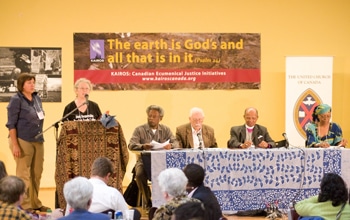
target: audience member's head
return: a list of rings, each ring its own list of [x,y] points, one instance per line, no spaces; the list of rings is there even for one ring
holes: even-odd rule
[[[21,204],[25,193],[25,184],[23,180],[18,177],[14,176],[6,176],[0,180],[0,201],[1,201],[8,204],[12,204],[17,206]]]
[[[349,196],[348,191],[346,184],[342,178],[342,177],[337,174],[333,173],[328,173],[326,174],[325,174],[321,181],[320,188],[320,192],[318,197],[318,201],[320,202],[331,201],[333,206],[337,206],[348,201]]]
[[[96,176],[104,178],[108,176],[108,177],[112,175],[114,171],[114,169],[113,164],[109,158],[103,157],[98,157],[100,158],[95,159],[92,165],[91,170],[91,176]]]
[[[8,175],[6,169],[4,162],[0,160],[0,180],[4,177],[6,177]]]
[[[200,165],[192,163],[187,165],[186,166],[183,170],[188,180],[187,189],[188,192],[190,192],[195,188],[203,184],[204,179],[205,175],[205,171],[204,170]]]
[[[88,210],[91,203],[92,196],[93,192],[93,185],[89,182],[87,178],[83,177],[75,177],[69,181],[64,184],[64,188],[63,190],[66,201],[73,209],[79,209]]]
[[[176,208],[173,215],[172,216],[171,220],[204,220],[208,219],[208,216],[204,207],[203,203],[193,202],[189,202],[185,203]]]
[[[159,185],[161,189],[162,192],[165,193],[165,198],[168,199],[179,196],[184,195],[186,190],[186,186],[188,181],[184,173],[181,169],[175,168],[169,168],[164,170],[159,174],[158,179]]]
[[[193,129],[196,129],[194,130],[199,131],[202,127],[202,126],[204,119],[204,113],[202,109],[197,107],[195,107],[190,110],[189,119],[190,122]]]

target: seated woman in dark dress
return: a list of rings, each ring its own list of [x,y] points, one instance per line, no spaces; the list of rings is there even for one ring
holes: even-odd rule
[[[76,96],[75,100],[70,103],[65,107],[63,115],[64,119],[61,121],[71,120],[69,121],[78,120],[95,120],[99,119],[102,114],[98,104],[90,100],[88,100],[88,96],[92,88],[91,81],[85,78],[79,78],[75,83],[74,88],[76,95]]]

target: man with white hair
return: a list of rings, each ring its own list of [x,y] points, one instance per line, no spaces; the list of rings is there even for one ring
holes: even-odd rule
[[[202,109],[197,107],[195,107],[190,110],[189,119],[189,123],[180,126],[176,128],[176,138],[179,142],[179,147],[182,148],[216,148],[217,146],[216,139],[214,133],[214,129],[207,125],[203,124],[204,118],[204,113]]]
[[[61,218],[59,219],[66,220],[82,219],[87,220],[110,220],[109,216],[105,214],[96,213],[92,213],[88,211],[92,201],[93,186],[86,177],[76,177],[65,183],[63,191],[66,202],[75,210],[67,216]]]

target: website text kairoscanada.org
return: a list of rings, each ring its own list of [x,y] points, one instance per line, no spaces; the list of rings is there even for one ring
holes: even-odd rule
[[[150,71],[147,71],[143,72],[131,72],[132,76],[142,76],[142,81],[190,81],[195,82],[197,78],[197,76],[222,76],[226,75],[226,72],[220,71],[172,71],[168,72]]]

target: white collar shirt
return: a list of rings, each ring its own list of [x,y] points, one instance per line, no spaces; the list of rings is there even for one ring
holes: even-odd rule
[[[97,178],[90,178],[89,180],[91,184],[92,182],[93,187],[93,191],[92,202],[90,206],[89,211],[95,213],[100,213],[110,209],[115,210],[119,210],[124,211],[129,209],[127,204],[122,194],[115,188],[109,186],[103,181]],[[71,211],[71,208],[69,204],[67,204],[65,215],[69,215]]]
[[[195,149],[199,148],[200,144],[200,143],[199,139],[198,134],[201,134],[202,136],[202,132],[201,128],[199,131],[197,131],[191,126],[192,131],[193,145]],[[202,146],[200,147],[204,148],[204,142],[202,141],[201,145],[202,143]]]

